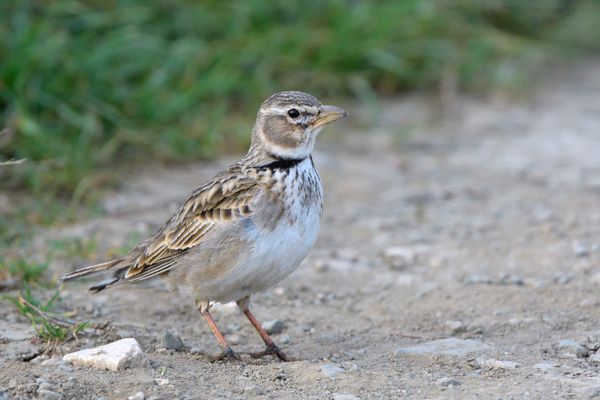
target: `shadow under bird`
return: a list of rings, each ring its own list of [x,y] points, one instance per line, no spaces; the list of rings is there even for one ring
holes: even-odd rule
[[[215,359],[237,358],[210,314],[211,303],[235,301],[264,341],[266,350],[251,355],[258,357],[271,354],[286,362],[288,358],[277,346],[249,309],[251,294],[268,289],[286,277],[301,263],[315,243],[318,234],[322,212],[323,191],[319,176],[311,156],[316,138],[323,126],[345,117],[347,112],[335,106],[323,105],[312,95],[295,91],[275,93],[261,104],[253,130],[250,149],[244,157],[194,191],[172,217],[149,238],[120,258],[79,269],[62,277],[65,281],[93,274],[112,271],[114,277],[89,288],[95,292],[123,284],[135,283],[164,274],[174,287],[194,298],[196,307],[207,322],[222,349],[222,353]]]

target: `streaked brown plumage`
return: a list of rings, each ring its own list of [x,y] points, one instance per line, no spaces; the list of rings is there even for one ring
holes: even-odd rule
[[[194,191],[174,215],[149,238],[134,248],[125,257],[77,270],[64,276],[63,281],[106,271],[114,271],[113,278],[91,287],[96,291],[128,283],[133,283],[166,274],[173,285],[193,296],[197,307],[207,321],[223,350],[222,356],[230,357],[235,355],[214,323],[209,311],[211,302],[236,301],[266,343],[268,349],[258,355],[273,354],[282,359],[287,359],[269,337],[249,310],[250,296],[254,293],[269,288],[293,271],[312,247],[317,236],[322,207],[322,188],[311,155],[316,136],[324,125],[344,117],[346,112],[334,106],[324,106],[313,96],[300,92],[281,92],[269,97],[260,107],[252,134],[252,143],[247,155]]]

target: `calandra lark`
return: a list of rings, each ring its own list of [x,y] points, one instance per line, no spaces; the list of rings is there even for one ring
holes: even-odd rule
[[[237,357],[216,325],[209,311],[211,303],[235,301],[266,344],[266,350],[252,355],[256,357],[271,354],[282,360],[289,359],[276,345],[249,309],[250,296],[273,286],[287,276],[300,264],[314,244],[318,234],[322,209],[323,189],[311,155],[317,135],[325,125],[345,117],[347,113],[339,107],[321,104],[314,96],[301,92],[289,91],[274,94],[261,104],[252,133],[250,150],[244,157],[194,191],[173,216],[149,238],[134,248],[124,257],[82,268],[64,276],[63,281],[111,270],[114,277],[89,288],[95,292],[123,284],[134,283],[161,275],[166,275],[171,284],[194,298],[197,309],[206,320],[223,351],[218,359]]]

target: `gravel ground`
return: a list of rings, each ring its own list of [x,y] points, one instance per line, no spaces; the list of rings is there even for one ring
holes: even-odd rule
[[[326,188],[325,216],[318,245],[299,269],[277,287],[254,297],[256,316],[275,325],[274,339],[298,361],[284,363],[271,359],[211,363],[207,355],[218,351],[214,338],[189,299],[159,288],[120,288],[90,296],[82,283],[65,286],[64,306],[77,310],[77,318],[104,324],[60,348],[64,352],[105,344],[120,338],[136,337],[150,361],[146,365],[113,372],[71,366],[55,355],[33,357],[39,344],[31,340],[31,328],[4,299],[0,306],[0,399],[24,398],[63,399],[281,398],[289,399],[496,398],[600,398],[600,300],[597,294],[600,282],[600,60],[554,71],[530,101],[488,101],[459,98],[451,120],[435,125],[428,116],[432,107],[422,98],[409,98],[383,103],[378,123],[371,123],[367,113],[356,109],[350,122],[322,135],[315,158]],[[49,231],[36,240],[41,243],[50,238],[96,237],[99,257],[107,250],[142,237],[163,221],[192,189],[231,160],[147,171],[130,171],[125,187],[103,200],[106,216]],[[215,317],[238,351],[258,351],[263,345],[246,321],[233,307],[217,306]],[[71,259],[52,265],[56,277],[80,261]]]

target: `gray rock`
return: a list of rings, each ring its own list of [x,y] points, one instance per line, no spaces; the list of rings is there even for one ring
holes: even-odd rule
[[[556,347],[560,356],[570,358],[582,358],[587,357],[588,353],[587,347],[586,348],[576,341],[571,339],[564,339],[559,341]]]
[[[282,332],[284,330],[285,326],[284,322],[280,320],[270,320],[272,321],[267,321],[263,323],[263,328],[270,334],[278,334]]]
[[[447,338],[423,343],[418,345],[407,347],[399,348],[395,351],[397,355],[416,355],[414,356],[430,355],[463,356],[472,353],[479,353],[491,349],[492,347],[480,341],[471,339],[467,339]]]
[[[63,398],[62,394],[49,390],[43,389],[41,389],[37,391],[38,397],[45,400],[60,400]]]
[[[438,379],[436,382],[437,385],[445,387],[456,387],[461,385],[461,381],[455,378],[449,377],[445,377]]]
[[[334,379],[335,379],[336,375],[340,373],[345,372],[345,370],[339,367],[333,365],[327,364],[322,366],[321,365],[320,370],[321,374],[329,378]]]
[[[177,335],[174,333],[170,331],[166,331],[163,337],[162,344],[162,345],[165,349],[177,351],[181,350],[184,346],[182,339]]]
[[[352,394],[338,393],[333,393],[333,400],[361,400],[361,398],[356,396]]]

